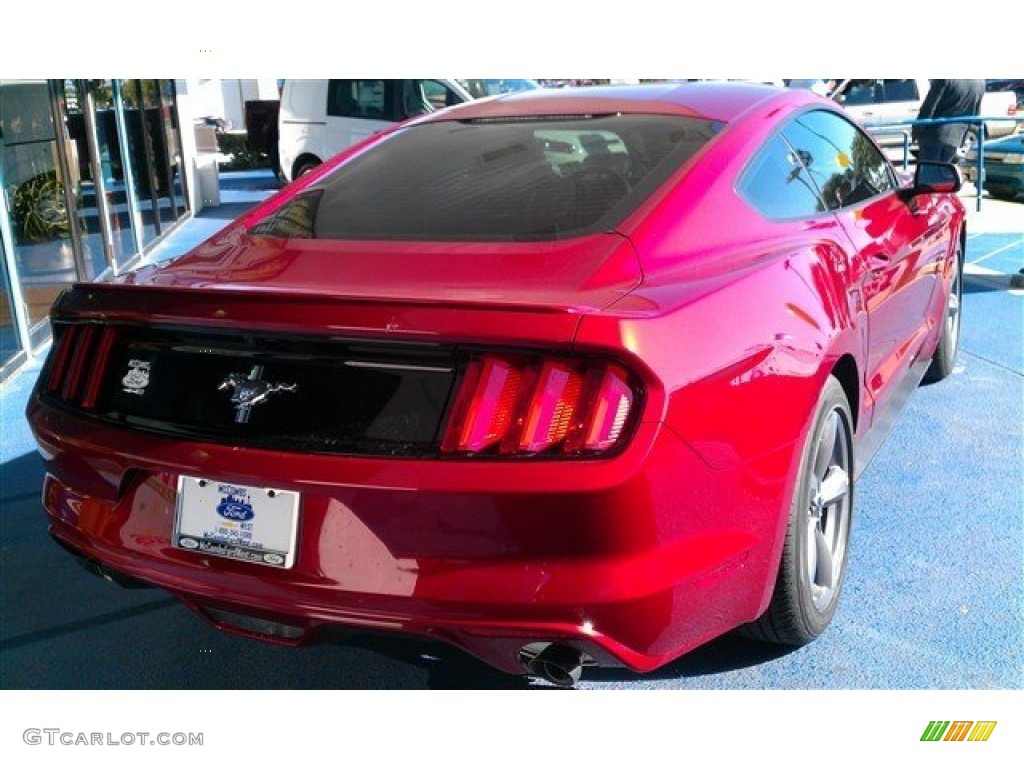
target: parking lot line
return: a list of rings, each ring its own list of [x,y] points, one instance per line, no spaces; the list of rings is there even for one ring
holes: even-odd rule
[[[988,251],[979,257],[970,259],[971,262],[977,264],[998,254],[1010,251],[1016,251],[1019,255],[1024,256],[1024,237],[1017,237],[1008,242]],[[971,250],[974,243],[968,237],[968,249]],[[989,237],[1000,237],[998,236],[986,235]]]

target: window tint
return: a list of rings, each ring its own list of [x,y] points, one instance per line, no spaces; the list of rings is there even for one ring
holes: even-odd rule
[[[387,80],[328,80],[327,116],[383,120],[396,120],[391,89]]]
[[[856,204],[894,188],[895,182],[888,162],[867,135],[847,120],[831,112],[814,111],[803,115],[786,127],[783,133],[803,161],[828,208],[834,210]]]
[[[739,192],[765,216],[772,219],[786,219],[812,216],[826,210],[798,155],[780,135],[776,135],[756,155],[744,172],[739,184]]]
[[[253,227],[254,234],[335,239],[486,240],[545,240],[611,230],[711,138],[721,124],[695,118],[649,115],[610,115],[559,118],[431,122],[403,129],[343,165],[301,196]]]

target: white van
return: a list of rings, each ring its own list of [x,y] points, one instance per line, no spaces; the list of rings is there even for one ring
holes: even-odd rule
[[[286,80],[282,92],[279,117],[279,159],[281,172],[287,181],[297,178],[339,152],[396,122],[472,99],[471,94],[454,80],[393,80],[389,79],[359,80],[324,79],[320,80]]]

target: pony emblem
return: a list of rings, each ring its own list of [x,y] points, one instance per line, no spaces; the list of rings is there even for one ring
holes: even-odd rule
[[[218,390],[234,389],[230,402],[236,404],[236,423],[248,423],[252,407],[266,402],[270,395],[279,392],[294,392],[297,388],[297,384],[271,383],[261,379],[264,366],[258,365],[253,367],[247,377],[243,373],[232,372],[220,383]]]

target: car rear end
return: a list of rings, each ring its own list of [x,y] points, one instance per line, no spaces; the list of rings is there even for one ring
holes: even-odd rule
[[[641,368],[608,355],[577,355],[568,343],[576,319],[569,315],[389,307],[370,314],[357,306],[292,304],[274,314],[302,314],[304,333],[270,328],[263,309],[247,300],[192,301],[194,312],[181,312],[183,297],[173,293],[146,297],[146,309],[164,318],[159,327],[137,322],[137,311],[118,291],[68,293],[54,316],[55,346],[28,411],[49,471],[43,495],[53,534],[62,544],[111,573],[167,588],[219,626],[286,642],[307,641],[322,624],[422,632],[474,649],[475,638],[514,638],[551,639],[578,634],[584,620],[602,622],[600,606],[650,586],[587,578],[620,567],[642,548],[633,529],[654,511],[633,502],[650,483],[646,457],[679,448],[643,416],[649,394]],[[456,311],[488,330],[488,343],[442,343],[387,329],[397,316],[416,328],[439,328]],[[223,383],[235,375],[281,388],[245,414]],[[505,669],[516,670],[516,655],[487,650],[478,653]],[[312,331],[316,320],[330,314],[330,325],[349,325],[342,335]],[[494,435],[511,421],[520,426],[495,442]],[[209,321],[220,311],[232,319],[221,328]],[[593,615],[577,616],[575,605],[595,605]]]
[[[112,578],[162,586],[223,629],[288,644],[310,642],[334,629],[407,632],[447,641],[508,672],[540,669],[557,681],[585,662],[649,670],[757,615],[768,597],[788,451],[759,456],[755,466],[707,461],[667,426],[666,374],[645,364],[642,352],[664,346],[658,312],[613,311],[643,280],[640,255],[616,223],[649,201],[722,126],[682,110],[667,115],[587,114],[569,119],[554,101],[540,118],[495,115],[494,101],[466,114],[482,116],[401,130],[380,142],[395,161],[382,164],[366,150],[312,175],[203,246],[163,268],[143,270],[109,286],[78,285],[53,308],[54,344],[27,413],[48,468],[43,498],[54,538]],[[413,177],[434,162],[442,176]],[[582,323],[594,330],[581,342]]]

